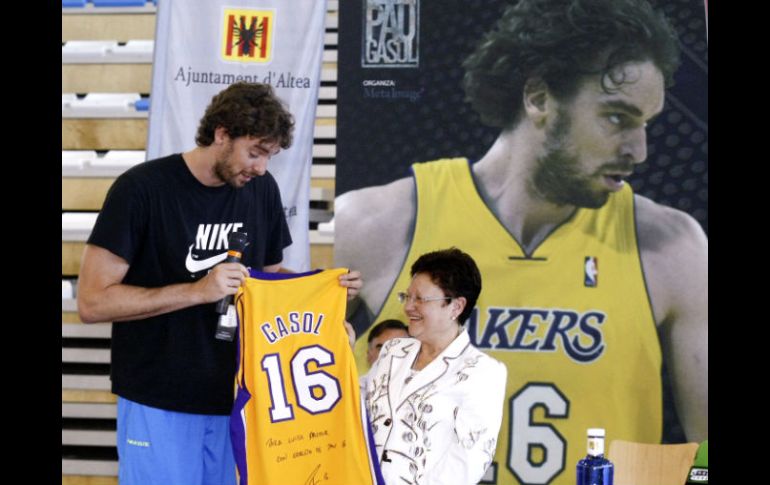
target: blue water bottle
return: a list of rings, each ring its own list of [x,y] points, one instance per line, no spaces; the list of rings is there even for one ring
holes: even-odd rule
[[[604,444],[605,430],[600,428],[590,428],[587,433],[588,437],[587,442],[587,456],[579,461],[576,468],[577,480],[577,485],[613,485],[614,466],[609,460],[604,457]]]

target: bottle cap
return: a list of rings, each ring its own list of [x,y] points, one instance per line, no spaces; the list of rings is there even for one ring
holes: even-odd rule
[[[589,456],[598,456],[604,454],[604,444],[605,430],[601,428],[589,428],[587,431],[587,451]]]
[[[605,435],[605,430],[602,428],[589,428],[587,431],[587,435],[590,437],[604,437]]]

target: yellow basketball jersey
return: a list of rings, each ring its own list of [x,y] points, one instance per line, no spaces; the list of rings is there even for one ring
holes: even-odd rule
[[[346,305],[346,289],[340,286],[337,278],[348,270],[342,268],[294,275],[252,272],[236,294],[236,306],[239,322],[239,364],[236,381],[237,393],[231,419],[231,434],[241,485],[305,485],[312,482],[330,485],[374,484],[379,473],[376,460],[370,460],[369,427],[361,399],[357,372],[343,323]]]
[[[642,270],[635,229],[633,195],[629,186],[611,195],[607,204],[599,209],[579,209],[569,220],[557,227],[529,257],[484,203],[475,188],[467,159],[447,159],[413,165],[417,195],[417,213],[413,239],[405,263],[376,320],[405,317],[395,294],[409,287],[409,268],[422,253],[455,246],[472,255],[482,274],[482,291],[476,308],[466,324],[473,344],[508,366],[507,399],[493,470],[486,475],[498,480],[481,483],[575,485],[575,465],[586,453],[586,429],[593,427],[606,428],[607,443],[614,439],[659,443],[662,429],[661,352]],[[366,353],[366,333],[357,342],[356,357],[361,366]]]

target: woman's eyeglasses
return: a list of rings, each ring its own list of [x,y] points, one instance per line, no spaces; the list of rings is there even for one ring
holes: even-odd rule
[[[404,292],[398,292],[397,296],[399,303],[404,304],[409,300],[413,303],[419,305],[426,302],[444,300],[450,300],[454,297],[429,297],[411,296]]]

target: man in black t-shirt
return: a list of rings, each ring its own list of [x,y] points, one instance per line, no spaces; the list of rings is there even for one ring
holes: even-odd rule
[[[84,251],[79,277],[78,308],[83,323],[113,321],[111,375],[113,393],[118,394],[118,430],[119,480],[122,485],[235,484],[235,467],[228,433],[236,362],[235,343],[214,339],[218,317],[214,303],[234,293],[248,274],[246,266],[268,272],[280,271],[283,251],[291,242],[278,186],[266,167],[270,158],[292,142],[293,118],[267,84],[235,83],[215,96],[201,119],[196,139],[196,149],[146,162],[123,173],[111,187]],[[249,238],[240,263],[224,263],[230,232],[245,232]],[[359,272],[353,271],[339,279],[352,299],[362,285]]]

